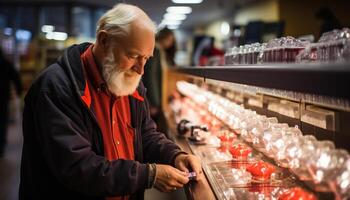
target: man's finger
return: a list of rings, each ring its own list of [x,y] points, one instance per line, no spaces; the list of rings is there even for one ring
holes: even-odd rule
[[[201,165],[199,159],[195,158],[197,157],[191,156],[188,159],[188,161],[192,169],[196,174],[196,177],[194,179],[197,181],[201,179],[203,175]]]
[[[202,173],[202,169],[200,164],[197,160],[191,159],[190,162],[190,164],[194,172],[198,173],[196,174],[200,174]]]
[[[178,167],[178,169],[184,172],[188,173],[189,171],[189,169],[187,167],[185,162],[179,162]]]
[[[186,184],[189,180],[187,173],[188,174],[187,172],[183,172],[179,170],[174,168],[175,172],[174,171],[174,175],[173,175],[176,180],[177,181],[182,184]]]

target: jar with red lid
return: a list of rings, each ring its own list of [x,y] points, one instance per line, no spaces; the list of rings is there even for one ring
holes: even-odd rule
[[[250,165],[248,165],[246,170],[252,174],[253,178],[253,180],[261,182],[266,182],[270,180],[271,174],[275,172],[275,166],[274,166],[271,164],[260,160],[260,161],[257,162]]]
[[[252,152],[252,148],[245,144],[241,143],[237,144],[235,144],[231,146],[229,150],[233,158],[233,159],[238,160],[247,160],[249,156],[250,157]]]
[[[232,143],[235,139],[236,141],[237,136],[232,132],[227,130],[221,130],[223,131],[219,131],[217,134],[217,137],[220,139],[221,143],[221,144]]]

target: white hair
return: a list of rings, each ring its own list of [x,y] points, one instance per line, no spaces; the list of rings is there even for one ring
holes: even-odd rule
[[[111,9],[106,12],[99,20],[97,24],[96,34],[100,31],[104,30],[108,33],[115,36],[122,35],[127,35],[129,32],[129,27],[131,23],[137,19],[142,19],[145,25],[149,27],[155,34],[156,32],[156,26],[154,22],[139,8],[135,6],[129,4],[119,3]]]

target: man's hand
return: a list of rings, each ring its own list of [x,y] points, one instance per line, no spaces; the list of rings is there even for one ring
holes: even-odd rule
[[[171,192],[179,188],[182,188],[184,184],[185,184],[189,181],[188,174],[188,173],[179,170],[171,166],[167,165],[156,164],[156,179],[154,187],[163,192]]]
[[[202,178],[203,176],[201,165],[199,158],[193,155],[183,154],[179,154],[175,159],[175,167],[182,171],[187,172],[188,172],[192,171],[196,173],[196,176],[194,180],[198,181],[198,180]]]

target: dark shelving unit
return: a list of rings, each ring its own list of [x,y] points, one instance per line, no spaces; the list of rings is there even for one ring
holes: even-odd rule
[[[276,64],[254,65],[221,66],[189,67],[180,67],[175,70],[183,73],[210,79],[218,80],[254,86],[268,88],[283,90],[306,93],[339,98],[350,100],[350,63],[340,63],[338,64]]]

